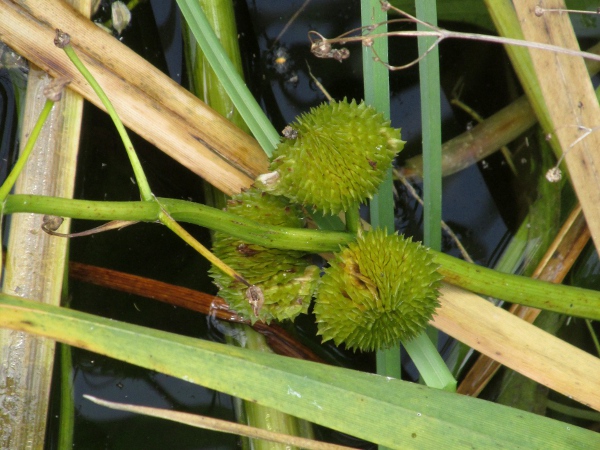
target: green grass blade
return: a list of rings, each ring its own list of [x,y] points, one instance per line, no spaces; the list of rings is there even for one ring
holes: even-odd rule
[[[206,60],[194,37],[186,27],[183,34],[185,45],[186,66],[189,74],[190,88],[198,97],[211,107],[247,133],[250,131],[218,78]],[[195,0],[200,4],[211,27],[215,32],[235,70],[243,79],[243,72],[239,44],[239,37],[235,20],[234,8],[232,0]]]
[[[374,50],[382,60],[388,60],[388,39],[375,39],[372,48],[362,46],[364,96],[365,102],[383,114],[386,118],[390,119],[390,103],[389,72],[383,63],[374,60]],[[394,232],[394,206],[391,167],[386,177],[370,204],[370,216],[372,228],[387,228],[388,232]],[[381,10],[380,0],[361,0],[361,9],[362,26],[367,26],[377,23],[385,22],[387,18],[387,13]],[[376,33],[384,33],[388,30],[386,25],[378,28]]]
[[[451,392],[455,392],[457,383],[447,366],[426,332],[422,333],[410,341],[403,342],[404,347],[418,369],[423,381],[427,386],[445,390]]]
[[[389,73],[387,68],[379,62],[374,61],[374,49],[382,60],[388,60],[388,39],[376,39],[373,44],[373,49],[362,46],[364,96],[365,102],[383,114],[386,118],[390,119],[390,106]],[[386,228],[390,233],[394,231],[394,208],[392,174],[390,168],[378,191],[370,202],[370,215],[372,228]],[[377,374],[401,378],[400,345],[376,353]],[[361,18],[363,27],[376,23],[387,21],[387,13],[381,10],[380,2],[376,0],[361,0]],[[377,31],[382,33],[387,31],[387,26],[382,26]]]
[[[441,204],[442,200],[441,167],[441,116],[440,95],[439,52],[437,46],[419,63],[421,105],[423,157],[424,244],[435,250],[441,250]],[[436,0],[418,0],[416,4],[416,14],[420,20],[436,25],[437,21]],[[423,55],[436,39],[429,37],[418,37],[418,53]],[[427,29],[421,25],[418,25],[418,29]]]
[[[248,89],[228,57],[219,40],[216,36],[198,3],[190,0],[176,0],[187,23],[187,24],[201,48],[211,67],[215,72],[240,114],[267,155],[271,156],[273,150],[279,142],[279,135],[262,110]]]
[[[439,53],[436,45],[419,64],[422,131],[423,175],[423,184],[424,244],[435,250],[441,251],[442,189],[441,156],[441,117],[440,94]],[[415,362],[424,359],[431,362],[438,361],[437,365],[430,367],[431,373],[421,373],[422,380],[429,385],[427,380],[432,377],[440,384],[435,386],[445,389],[454,389],[456,384],[448,368],[438,355],[433,355],[437,341],[437,330],[430,328],[426,333],[429,338],[427,345],[424,338],[420,337],[423,348],[429,349],[430,355],[415,354],[411,356]],[[416,9],[416,16],[421,20],[436,25],[437,21],[436,0],[415,1]],[[435,41],[435,38],[418,37],[418,54],[424,54]],[[421,25],[417,25],[417,29],[426,29]]]
[[[326,365],[242,349],[115,321],[71,310],[0,294],[0,326],[30,332],[147,368],[278,409],[304,419],[392,448],[520,448],[535,449],[600,448],[600,435],[578,427],[484,401],[398,380]]]
[[[0,203],[4,202],[16,183],[17,179],[24,168],[35,145],[38,137],[45,123],[49,116],[55,102],[47,99],[43,108],[33,128],[25,146],[14,166],[4,182],[0,187]],[[0,270],[2,266],[0,260]]]
[[[456,383],[434,345],[426,335],[422,334],[411,342],[406,343],[405,347],[427,385],[443,389],[453,389]],[[390,110],[389,70],[379,62],[373,60],[374,55],[369,47],[363,47],[363,69],[365,101],[389,118]],[[390,233],[394,230],[394,206],[391,168],[386,178],[370,203],[371,225],[375,228],[387,228]],[[395,347],[384,351],[377,352],[377,373],[400,378],[400,347]],[[367,26],[387,20],[387,14],[382,10],[379,0],[362,0],[361,5],[362,26]],[[386,39],[377,39],[373,44],[374,49],[382,60],[388,60],[388,43]],[[380,27],[377,31],[382,33],[386,31],[388,27]]]

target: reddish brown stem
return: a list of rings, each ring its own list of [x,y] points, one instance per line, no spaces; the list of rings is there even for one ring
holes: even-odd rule
[[[96,285],[160,301],[208,315],[212,315],[217,319],[240,323],[249,323],[230,310],[228,305],[222,298],[194,290],[127,273],[75,262],[71,262],[69,266],[69,275],[74,279]],[[276,353],[287,356],[319,362],[324,362],[316,354],[293,338],[290,334],[281,327],[275,324],[267,325],[261,322],[256,322],[252,327],[258,332],[264,335],[269,345]]]

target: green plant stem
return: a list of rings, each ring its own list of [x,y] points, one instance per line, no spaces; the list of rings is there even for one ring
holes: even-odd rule
[[[355,205],[355,206],[348,209],[345,213],[346,227],[348,231],[354,234],[358,233],[361,228],[360,223],[360,216],[359,205]]]
[[[437,45],[427,56],[419,62],[419,75],[422,140],[423,168],[423,186],[424,244],[434,250],[441,251],[442,189],[441,162],[441,118],[440,95],[439,50]],[[437,26],[437,17],[436,0],[420,0],[415,2],[417,19]],[[436,358],[437,362],[443,364],[444,373],[447,383],[436,386],[444,389],[455,390],[456,383],[442,359],[436,351],[436,355],[430,354],[428,359]],[[418,53],[423,55],[435,41],[435,38],[421,37],[418,41]],[[430,345],[435,350],[438,341],[437,330],[430,326],[426,331]],[[418,23],[417,29],[423,31],[427,28]],[[427,383],[425,376],[421,372],[421,380]],[[421,336],[420,340],[425,343],[425,336]],[[409,345],[408,350],[416,347]],[[423,354],[418,356],[423,359]]]
[[[161,207],[161,211],[159,214],[159,221],[172,231],[195,250],[211,263],[232,278],[244,283],[246,286],[250,287],[250,283],[245,280],[243,276],[222,261],[212,253],[202,244],[197,240],[166,212]]]
[[[336,251],[341,247],[356,239],[353,235],[343,232],[288,228],[263,225],[251,220],[212,207],[181,200],[157,198],[158,202],[117,202],[74,200],[52,197],[20,194],[22,195],[9,195],[4,208],[5,214],[20,212],[30,212],[82,219],[106,221],[111,220],[125,220],[151,222],[157,222],[162,208],[175,220],[194,224],[230,234],[245,241],[268,247],[306,251],[316,253],[323,251]]]
[[[159,198],[160,205],[156,202],[113,202],[78,200],[32,195],[9,195],[5,203],[4,213],[29,212],[92,220],[127,220],[156,222],[163,208],[173,219],[206,227],[216,231],[222,231],[247,242],[269,247],[318,253],[337,250],[353,241],[357,236],[344,232],[302,229],[268,226],[207,206],[181,200]],[[431,250],[435,261],[440,265],[439,272],[445,277],[445,281],[480,294],[506,300],[511,302],[585,318],[600,320],[600,292],[581,288],[549,283],[521,276],[502,273],[457,259],[448,255]]]
[[[483,295],[506,300],[515,303],[569,315],[595,319],[600,318],[600,291],[594,291],[558,284],[554,284],[522,276],[506,274],[490,269],[465,262],[445,254],[434,252],[434,259],[440,266],[438,270],[444,277],[444,281]]]
[[[58,448],[61,449],[73,448],[73,442],[75,423],[74,384],[73,386],[74,376],[72,353],[72,347],[66,344],[58,344],[59,353],[60,381],[60,404],[58,434]],[[68,263],[65,268],[63,279],[63,289],[61,293],[61,307],[70,308],[69,283]]]
[[[183,33],[184,37],[187,67],[190,75],[190,90],[212,108],[244,131],[250,133],[249,129],[214,71],[211,67],[186,23],[186,29]],[[243,72],[239,44],[239,37],[235,21],[235,14],[232,0],[197,0],[201,7],[210,25],[239,76],[243,77]]]
[[[59,441],[58,448],[63,448],[65,449],[73,447],[73,440],[75,417],[74,393],[73,386],[73,370],[71,346],[64,344],[60,344],[59,348],[60,354],[60,366],[61,370],[60,381],[61,385],[60,402],[60,410]]]
[[[585,322],[595,347],[597,353],[600,355],[600,341],[599,341],[594,329],[593,328],[592,321],[588,319],[587,318]]]
[[[451,392],[455,392],[457,383],[445,362],[433,344],[427,332],[423,332],[419,335],[410,341],[403,341],[402,344],[418,369],[422,380],[427,386],[436,388]]]
[[[455,390],[456,383],[432,341],[424,332],[411,341],[403,343],[404,347],[414,362],[422,378],[428,386],[443,389]],[[390,114],[389,74],[387,67],[373,59],[373,53],[370,48],[363,47],[363,66],[365,101],[389,118]],[[394,220],[394,209],[392,172],[390,168],[385,179],[370,204],[371,212],[371,225],[375,228],[386,228],[390,233],[395,229]],[[377,352],[377,373],[399,378],[401,373],[400,348],[399,346],[386,350]],[[361,5],[362,26],[368,26],[374,23],[384,23],[387,19],[387,13],[381,10],[380,2],[376,0],[362,0]],[[388,60],[388,39],[378,39],[373,42],[373,48],[380,59]],[[382,26],[382,32],[387,31],[387,27]],[[436,88],[439,96],[439,84]]]
[[[187,27],[183,36],[186,41],[186,57],[188,64],[192,91],[209,106],[247,133],[250,131],[224,87],[212,69],[200,47]],[[274,408],[270,408],[253,402],[236,399],[235,403],[239,403],[237,415],[238,422],[271,431],[275,431],[283,434],[314,438],[311,424],[284,413]],[[207,19],[238,73],[243,77],[243,72],[239,44],[239,38],[235,18],[233,0],[196,0],[201,6]],[[249,349],[264,352],[272,352],[264,338],[248,326],[240,324],[231,324],[236,331],[236,338],[226,335],[226,341],[230,344],[243,346]],[[262,440],[248,438],[241,436],[241,449],[266,450],[290,449],[290,446]],[[227,206],[227,197],[208,183],[204,183],[205,200],[208,205],[222,209]]]
[[[246,410],[247,424],[251,426],[294,436],[298,436],[314,438],[312,435],[306,436],[301,433],[302,424],[294,416],[283,413],[276,409],[263,406],[253,402],[247,401],[244,406]],[[273,353],[266,341],[264,336],[249,327],[235,324],[244,338],[240,346],[251,350],[266,353]],[[268,442],[257,440],[253,440],[251,448],[255,450],[274,450],[287,448],[284,445],[276,446]]]
[[[112,104],[103,90],[89,71],[81,61],[70,44],[62,48],[71,61],[85,78],[103,104],[112,120],[121,138],[133,169],[135,178],[139,188],[142,199],[146,201],[154,201],[154,197],[152,193],[139,159],[134,149],[133,145],[125,128]]]
[[[81,61],[70,44],[66,44],[63,49],[69,58],[88,82],[95,92],[105,107],[115,126],[122,140],[131,163],[138,185],[142,199],[147,202],[159,203],[156,198],[152,193],[148,182],[139,159],[127,132],[116,111],[104,91],[89,71]],[[225,264],[185,230],[165,211],[161,209],[156,218],[171,230],[208,260],[214,265],[233,278],[250,286],[248,282],[239,274],[233,269]]]
[[[38,137],[43,127],[51,112],[54,102],[47,99],[37,121],[32,130],[25,146],[15,165],[6,179],[0,188],[0,204],[6,199],[23,169],[36,143]]]
[[[546,405],[547,408],[565,415],[580,419],[593,421],[596,422],[600,422],[600,413],[596,411],[589,410],[585,410],[581,408],[568,406],[551,400],[547,400]]]

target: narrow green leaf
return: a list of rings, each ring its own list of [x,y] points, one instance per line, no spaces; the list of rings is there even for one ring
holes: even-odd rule
[[[456,381],[426,332],[424,332],[410,341],[403,342],[404,347],[419,370],[421,376],[426,385],[451,392],[456,392]]]
[[[219,40],[212,29],[198,3],[190,0],[176,0],[186,21],[195,38],[212,68],[215,72],[240,114],[267,155],[271,156],[272,152],[279,142],[280,137],[246,86],[244,82],[229,59]]]
[[[209,342],[115,321],[79,312],[6,295],[0,293],[0,326],[30,332],[170,375],[220,391],[275,408],[333,429],[393,448],[520,448],[535,449],[600,448],[600,435],[581,428],[488,402],[390,378]]]
[[[18,159],[11,171],[8,175],[3,183],[0,187],[0,202],[4,202],[16,183],[17,179],[24,168],[32,151],[35,146],[38,137],[53,108],[54,103],[55,102],[47,99],[40,114]],[[2,267],[1,260],[0,262],[0,270]]]
[[[389,70],[382,63],[374,60],[373,49],[382,60],[388,60],[388,39],[376,39],[373,44],[373,48],[363,47],[363,69],[365,101],[389,118],[390,110]],[[428,386],[444,389],[451,389],[456,384],[447,367],[429,338],[424,334],[404,346],[413,360],[423,379]],[[395,229],[394,218],[394,208],[392,174],[390,168],[387,177],[370,203],[371,225],[375,228],[386,228],[390,233]],[[377,352],[377,373],[400,378],[401,365],[400,360],[400,346]],[[367,26],[377,23],[381,23],[387,21],[387,15],[381,8],[379,0],[362,0],[361,5],[362,26]],[[387,26],[382,26],[377,29],[377,33],[383,33],[387,31]]]
[[[363,78],[365,102],[383,114],[386,118],[390,119],[390,106],[389,73],[387,68],[380,62],[374,60],[375,52],[384,60],[388,60],[388,42],[386,38],[374,40],[372,48],[363,46]],[[378,191],[370,202],[370,216],[372,228],[385,228],[391,233],[395,230],[394,219],[394,207],[392,174],[390,168]],[[400,345],[395,347],[377,352],[377,374],[401,378]],[[373,24],[385,22],[388,14],[382,10],[379,0],[361,0],[361,16],[362,26],[369,26]],[[382,33],[387,32],[387,25],[383,25],[376,30]]]
[[[439,52],[437,46],[419,63],[421,106],[423,153],[423,192],[424,214],[424,244],[435,250],[441,250],[441,210],[442,206],[441,145],[441,116],[440,95]],[[416,4],[417,19],[436,25],[437,19],[436,0],[418,0]],[[426,53],[436,39],[432,37],[418,37],[418,50],[420,55]],[[417,25],[418,30],[428,30],[422,25]]]

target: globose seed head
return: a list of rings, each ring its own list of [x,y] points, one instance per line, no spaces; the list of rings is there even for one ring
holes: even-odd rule
[[[323,104],[298,118],[291,126],[293,138],[284,139],[275,150],[269,173],[258,177],[255,184],[259,189],[287,197],[292,201],[328,213],[335,214],[349,209],[373,196],[396,155],[403,147],[404,143],[400,138],[400,130],[389,127],[390,122],[374,109],[364,103],[343,101]]]
[[[387,235],[384,231],[376,230],[364,234],[337,254],[322,278],[317,293],[314,310],[318,326],[318,334],[322,335],[324,341],[333,339],[336,345],[345,344],[348,349],[368,351],[383,349],[396,345],[402,340],[411,340],[423,330],[439,305],[438,299],[441,276],[437,271],[438,265],[434,263],[431,254],[422,245],[400,235]]]
[[[220,288],[219,295],[227,301],[230,307],[243,317],[252,321],[261,320],[268,323],[273,319],[279,320],[292,319],[301,313],[306,313],[319,277],[319,269],[315,266],[311,266],[304,252],[274,249],[246,243],[225,233],[216,232],[213,237],[213,253],[224,262],[238,271],[262,296],[259,307],[249,299],[247,286],[239,281],[234,280],[214,266],[209,270],[216,285]],[[235,196],[228,202],[227,210],[240,216],[266,224],[288,227],[302,227],[304,222],[298,209],[290,204],[286,199],[252,189]]]

